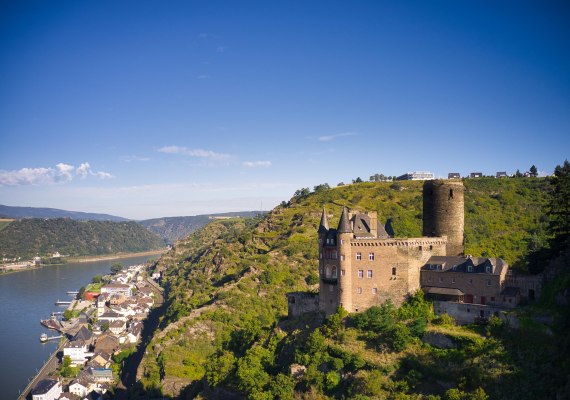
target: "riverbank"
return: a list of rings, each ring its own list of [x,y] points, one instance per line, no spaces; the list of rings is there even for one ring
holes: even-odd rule
[[[82,263],[112,260],[116,260],[134,257],[143,257],[148,256],[161,255],[168,251],[168,247],[163,249],[151,251],[130,253],[120,253],[96,256],[82,256],[65,258],[65,262],[59,263],[42,264],[41,266],[34,266],[11,269],[4,270],[0,270],[0,276],[3,275],[44,268],[44,267],[59,266],[69,263]]]
[[[165,249],[151,251],[131,253],[119,253],[106,255],[94,256],[88,256],[72,257],[66,258],[66,262],[80,263],[87,262],[92,262],[110,260],[121,259],[135,257],[139,257],[150,256],[164,253],[168,251],[168,248],[163,248]]]

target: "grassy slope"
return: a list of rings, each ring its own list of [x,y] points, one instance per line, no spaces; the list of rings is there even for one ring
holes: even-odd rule
[[[315,193],[301,199],[293,199],[287,207],[278,207],[263,219],[254,223],[246,220],[216,221],[185,239],[159,261],[157,268],[164,271],[168,308],[160,330],[150,344],[148,354],[143,363],[144,375],[142,382],[147,390],[160,387],[167,393],[179,393],[184,386],[188,392],[199,390],[194,383],[203,377],[205,360],[209,361],[243,356],[254,343],[258,343],[286,315],[286,292],[310,289],[305,279],[317,272],[316,232],[322,206],[335,216],[328,222],[336,226],[343,205],[363,210],[377,210],[381,220],[391,218],[396,236],[421,236],[421,182],[399,182],[395,183],[362,183]],[[466,180],[466,252],[475,255],[503,256],[507,261],[521,265],[530,243],[545,240],[543,210],[547,182],[540,179],[494,180]]]

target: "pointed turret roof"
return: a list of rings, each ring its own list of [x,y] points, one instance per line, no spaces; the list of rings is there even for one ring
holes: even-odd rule
[[[348,215],[347,208],[343,206],[343,209],[339,223],[337,231],[339,233],[352,233],[352,229],[351,229]]]
[[[329,229],[329,226],[328,221],[324,207],[323,206],[323,210],[319,226],[318,233],[327,233]]]

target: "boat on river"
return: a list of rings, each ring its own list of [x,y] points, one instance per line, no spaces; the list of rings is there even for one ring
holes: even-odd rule
[[[47,328],[55,330],[60,331],[62,327],[61,323],[54,317],[56,316],[53,316],[49,319],[40,320],[40,323]]]

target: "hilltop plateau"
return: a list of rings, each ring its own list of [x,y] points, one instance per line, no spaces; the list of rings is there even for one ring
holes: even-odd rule
[[[496,320],[488,328],[456,326],[451,318],[435,317],[431,305],[418,293],[399,310],[387,303],[368,312],[347,316],[341,312],[324,321],[317,315],[288,319],[286,292],[318,290],[317,229],[322,208],[328,211],[332,227],[339,221],[342,205],[353,209],[378,211],[379,219],[389,220],[396,237],[421,236],[421,182],[406,181],[389,183],[361,183],[330,189],[319,187],[316,192],[303,191],[262,218],[221,220],[212,222],[180,242],[157,262],[154,269],[162,273],[161,284],[166,288],[164,316],[149,345],[139,371],[140,385],[132,395],[165,395],[183,398],[317,399],[321,398],[476,399],[496,398],[507,399],[551,398],[563,387],[566,376],[554,367],[564,359],[558,339],[560,323],[544,329],[531,320],[518,330],[512,331]],[[465,179],[465,251],[475,256],[501,256],[521,272],[528,268],[527,256],[548,242],[546,207],[552,186],[547,179]],[[437,339],[429,343],[447,343],[443,347],[427,344],[426,332]],[[556,320],[556,311],[549,310],[550,320]],[[534,355],[534,348],[541,348],[541,356]]]

